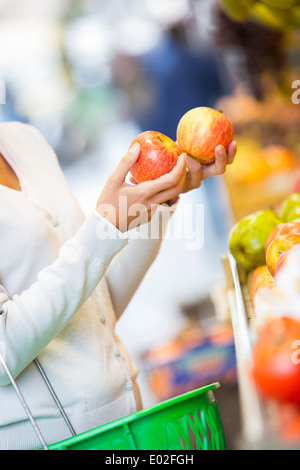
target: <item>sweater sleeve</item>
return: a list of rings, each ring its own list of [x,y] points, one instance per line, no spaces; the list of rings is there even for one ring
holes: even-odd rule
[[[126,247],[114,258],[107,271],[106,278],[117,319],[121,316],[141,283],[152,264],[155,260],[158,253],[171,216],[176,208],[175,203],[172,207],[164,206],[160,206],[149,223],[127,232],[127,236],[129,241]]]
[[[87,217],[77,234],[65,243],[61,248],[58,256],[54,263],[40,271],[35,282],[26,290],[9,298],[4,287],[0,286],[0,350],[14,376],[18,375],[47,345],[62,329],[81,306],[92,292],[104,275],[112,259],[127,244],[127,240],[118,230],[95,211],[92,211]],[[0,371],[0,386],[7,385],[9,381],[2,365]]]

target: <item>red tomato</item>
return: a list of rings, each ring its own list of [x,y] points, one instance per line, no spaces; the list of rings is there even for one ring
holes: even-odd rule
[[[290,403],[300,403],[300,322],[294,319],[285,317],[273,318],[266,323],[253,350],[253,366],[252,373],[258,388],[264,396],[279,402]]]

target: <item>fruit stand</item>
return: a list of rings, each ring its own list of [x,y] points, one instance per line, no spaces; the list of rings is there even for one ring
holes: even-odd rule
[[[300,247],[300,202],[299,170],[300,164],[299,128],[300,124],[299,101],[293,99],[294,84],[298,82],[299,74],[298,55],[300,1],[264,0],[254,2],[250,0],[219,0],[220,9],[215,15],[216,41],[226,54],[238,49],[243,59],[240,69],[245,75],[236,72],[237,84],[233,92],[219,99],[216,107],[223,110],[233,124],[238,145],[238,153],[234,163],[226,172],[224,180],[233,219],[235,224],[229,235],[229,248],[222,260],[226,278],[226,300],[233,329],[236,353],[242,427],[242,434],[237,445],[241,448],[260,449],[300,449],[300,380],[297,348],[300,343],[300,328],[298,334],[300,303]]]
[[[256,389],[251,380],[248,372],[252,357],[251,343],[249,333],[249,318],[242,286],[239,275],[236,262],[231,254],[227,254],[223,256],[223,261],[227,282],[227,300],[230,312],[235,341],[238,380],[239,386],[240,402],[242,425],[241,447],[247,446],[255,447],[265,439],[267,439],[267,422],[264,408],[262,404]]]
[[[299,404],[299,365],[297,350],[300,337],[298,330],[299,322],[299,223],[296,217],[298,205],[294,205],[300,195],[296,193],[289,196],[282,204],[278,214],[271,210],[262,210],[240,220],[233,228],[230,235],[229,244],[231,252],[224,255],[222,259],[227,281],[226,291],[228,307],[234,332],[242,425],[242,432],[239,444],[242,448],[267,449],[300,449]],[[247,250],[247,245],[254,241],[255,248],[253,252]],[[281,242],[293,241],[284,248]],[[242,238],[238,241],[235,237],[237,233]],[[249,238],[241,240],[246,233]],[[260,248],[257,240],[261,241]]]
[[[281,412],[280,406],[264,400],[251,377],[250,371],[253,360],[253,341],[251,337],[251,322],[255,321],[249,298],[249,293],[247,288],[241,278],[237,264],[231,254],[226,254],[223,258],[223,262],[227,280],[227,299],[230,311],[235,341],[240,402],[242,425],[242,433],[236,445],[242,449],[266,449],[270,450],[275,449],[290,449],[299,450],[300,446],[298,430],[291,426],[285,429],[281,428],[284,424],[294,421],[293,411],[292,411],[286,422],[282,421],[280,414]]]
[[[283,444],[276,431],[276,411],[273,407],[268,408],[262,399],[250,376],[249,371],[252,361],[252,349],[251,336],[249,325],[253,316],[248,294],[244,284],[241,279],[237,264],[231,254],[225,254],[222,261],[224,266],[227,282],[227,300],[230,312],[235,342],[241,416],[242,425],[241,434],[236,446],[242,449],[271,449],[286,448],[291,447],[287,443]]]

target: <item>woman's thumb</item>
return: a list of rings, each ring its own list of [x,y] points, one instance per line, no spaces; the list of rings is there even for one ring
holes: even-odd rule
[[[126,176],[138,158],[140,153],[140,147],[139,143],[135,143],[121,160],[118,166],[115,171],[115,176],[117,176],[119,180],[125,181]]]

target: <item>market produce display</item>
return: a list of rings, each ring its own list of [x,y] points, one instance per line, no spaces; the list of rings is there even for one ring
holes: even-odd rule
[[[300,362],[299,358],[300,332],[300,226],[299,218],[300,202],[300,193],[295,193],[286,198],[277,211],[264,210],[254,214],[238,222],[230,234],[229,243],[230,249],[240,269],[246,270],[247,278],[245,285],[249,295],[253,311],[253,317],[249,327],[255,333],[253,337],[253,362],[249,367],[249,372],[262,396],[265,400],[275,402],[281,405],[300,406]],[[238,239],[243,239],[241,244]],[[257,253],[253,248],[257,247]],[[300,437],[299,431],[296,437]],[[273,221],[267,225],[269,220]]]
[[[235,21],[239,22],[243,22],[251,20],[255,21],[269,28],[277,30],[284,31],[295,28],[300,27],[300,4],[299,0],[223,0],[219,0],[222,7],[228,16]]]
[[[263,433],[257,440],[258,448],[285,446],[287,437],[299,448],[300,436],[300,145],[299,133],[300,119],[298,96],[299,60],[300,0],[216,0],[212,13],[214,42],[228,60],[231,76],[235,83],[233,92],[220,98],[214,106],[223,110],[234,127],[238,150],[238,159],[227,170],[224,176],[224,184],[233,220],[233,227],[229,234],[229,249],[232,256],[225,256],[225,270],[228,283],[228,306],[234,331],[239,371],[240,394],[245,434],[250,437],[250,442],[255,441],[252,431],[262,425]],[[256,411],[255,402],[259,402],[260,411]],[[230,60],[236,50],[235,62]]]

